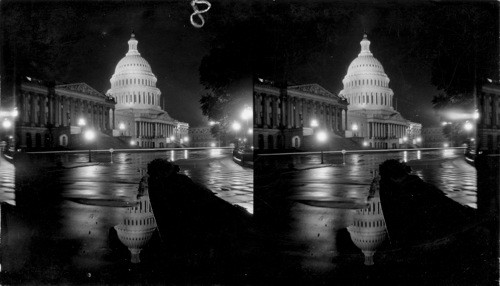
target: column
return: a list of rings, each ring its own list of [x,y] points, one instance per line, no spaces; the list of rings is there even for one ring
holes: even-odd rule
[[[42,94],[38,96],[39,104],[39,123],[41,126],[45,126],[47,124],[45,115],[46,109],[46,95]]]
[[[263,120],[262,124],[264,128],[269,127],[268,112],[268,96],[264,94],[263,97]]]
[[[271,128],[275,128],[276,127],[278,122],[277,121],[278,117],[277,116],[277,98],[273,96],[271,99],[272,109],[272,124]]]
[[[492,94],[491,99],[491,111],[492,117],[491,115],[492,120],[492,124],[493,128],[494,128],[499,125],[500,125],[498,121],[497,108],[497,102],[498,96],[493,96]],[[500,142],[499,142],[496,144],[500,144]]]

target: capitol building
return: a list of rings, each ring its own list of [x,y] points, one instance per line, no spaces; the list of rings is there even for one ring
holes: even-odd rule
[[[339,94],[339,96],[347,99],[348,103],[347,126],[346,137],[352,137],[363,138],[363,146],[378,149],[393,149],[408,146],[414,138],[408,138],[414,136],[411,134],[420,134],[421,124],[408,121],[394,108],[394,94],[392,90],[389,86],[390,79],[386,74],[382,65],[373,55],[370,50],[370,42],[365,34],[360,44],[361,50],[357,57],[350,64],[346,75],[343,80],[343,89]]]
[[[160,101],[161,91],[156,87],[157,79],[153,73],[150,64],[142,57],[138,50],[138,42],[133,33],[128,43],[128,51],[125,56],[120,60],[116,66],[115,72],[110,80],[111,88],[107,91],[106,95],[116,100],[115,114],[119,135],[131,137],[132,143],[138,147],[155,148],[171,147],[186,143],[185,138],[188,134],[189,124],[178,121],[169,116],[169,114],[161,108]]]

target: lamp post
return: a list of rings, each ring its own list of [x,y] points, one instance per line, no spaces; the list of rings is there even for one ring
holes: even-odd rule
[[[247,130],[249,127],[249,119],[252,118],[253,114],[252,108],[247,105],[246,104],[241,114],[241,118],[245,121]],[[247,135],[245,133],[245,140],[247,137]],[[246,140],[244,141],[246,142]]]
[[[327,135],[325,131],[320,131],[315,135],[319,143],[320,141],[321,146],[323,146],[323,143],[326,142],[327,138]],[[321,164],[323,164],[324,163],[323,148],[321,148]]]
[[[356,131],[358,131],[358,125],[355,123],[352,124],[352,129],[354,134],[352,135],[355,137],[357,137],[357,135]]]
[[[89,148],[88,152],[89,156],[89,162],[91,162],[91,147],[90,143],[95,139],[95,133],[94,131],[89,129],[84,132],[84,137],[89,143]]]
[[[216,121],[209,121],[209,125],[212,126],[217,125],[215,124],[219,125],[218,132],[217,130],[217,135],[218,147],[220,147],[220,122]]]
[[[319,124],[317,120],[316,119],[312,119],[310,123],[310,126],[313,128],[315,128],[319,126]]]
[[[241,128],[241,124],[239,122],[235,121],[234,121],[232,125],[232,129],[235,131],[235,135],[237,140],[236,141],[238,145],[239,139],[238,137],[239,131]]]
[[[124,131],[126,128],[125,124],[124,123],[120,123],[119,125],[119,129],[121,133],[122,137],[124,135]]]

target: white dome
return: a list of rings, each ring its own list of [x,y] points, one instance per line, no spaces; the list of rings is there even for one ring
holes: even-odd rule
[[[110,80],[111,88],[106,94],[115,98],[117,102],[116,109],[143,108],[151,108],[160,110],[160,98],[161,92],[156,86],[157,79],[153,73],[150,65],[140,54],[137,48],[138,43],[133,33],[130,40],[128,41],[129,49],[125,57],[120,60],[117,65],[114,73]]]
[[[393,92],[389,87],[390,80],[386,74],[382,65],[373,55],[370,50],[370,42],[365,34],[360,44],[361,50],[357,57],[350,64],[346,75],[343,80],[344,88],[339,94],[347,99],[349,103],[349,110],[366,109],[382,109],[393,110],[392,100],[393,96]]]

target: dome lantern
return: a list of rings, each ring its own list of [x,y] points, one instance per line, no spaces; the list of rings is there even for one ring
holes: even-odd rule
[[[367,39],[367,34],[365,33],[363,38],[361,42],[360,43],[361,47],[361,51],[359,55],[357,56],[368,56],[372,55],[369,48],[371,42]]]
[[[129,49],[127,53],[126,52],[126,56],[135,55],[140,55],[137,48],[138,42],[135,38],[135,34],[132,32],[130,40],[128,41]]]

